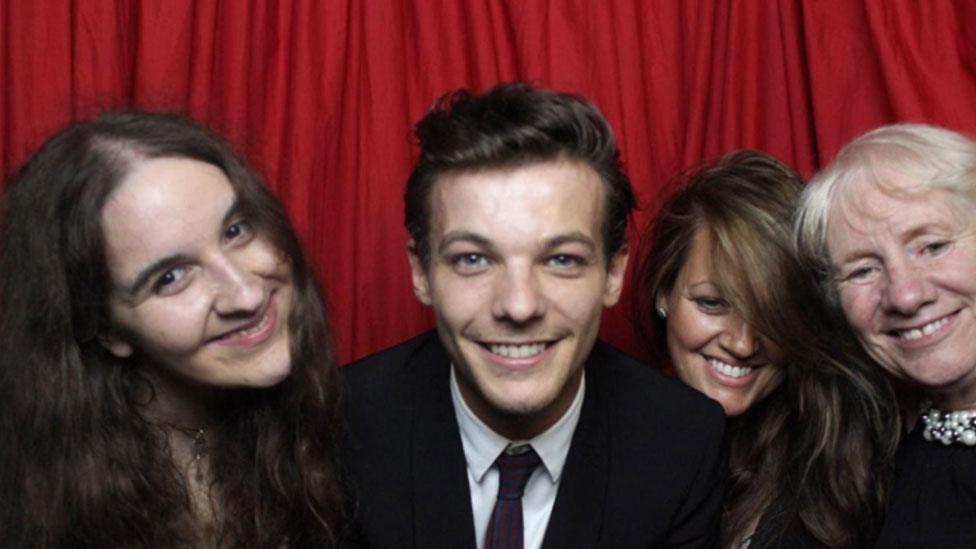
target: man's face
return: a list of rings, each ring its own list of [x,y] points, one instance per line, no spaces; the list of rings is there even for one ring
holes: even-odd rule
[[[431,190],[430,261],[426,266],[415,253],[410,254],[414,287],[420,301],[434,307],[439,335],[452,360],[465,402],[489,427],[509,438],[528,438],[540,433],[557,421],[571,403],[581,380],[583,364],[594,344],[603,307],[614,305],[620,295],[627,258],[625,249],[613,257],[608,269],[601,230],[604,193],[600,177],[585,163],[555,160],[514,167],[443,174]]]

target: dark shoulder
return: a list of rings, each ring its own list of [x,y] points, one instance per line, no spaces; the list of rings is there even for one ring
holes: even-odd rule
[[[587,391],[597,392],[602,404],[619,430],[641,439],[666,437],[675,442],[687,441],[696,446],[693,441],[702,437],[723,437],[727,420],[720,405],[677,379],[664,374],[656,368],[641,362],[604,342],[598,342],[590,356],[587,366]]]
[[[382,422],[377,422],[376,417],[398,417],[401,421],[409,417],[407,413],[416,398],[415,392],[425,383],[437,385],[442,378],[446,387],[449,372],[449,361],[435,331],[429,331],[399,344],[356,361],[341,368],[341,377],[343,382],[342,403],[346,423],[354,430],[378,427]]]
[[[446,360],[446,356],[441,348],[436,331],[431,330],[388,348],[353,362],[341,368],[342,376],[346,385],[354,388],[359,386],[376,387],[396,382],[397,377],[408,373],[410,365],[418,362],[423,363],[442,359]]]
[[[714,546],[711,540],[717,539],[717,514],[721,506],[727,474],[727,453],[724,441],[726,421],[720,405],[680,382],[604,343],[597,343],[587,362],[584,404],[573,445],[581,451],[574,455],[606,455],[605,470],[608,518],[621,527],[607,531],[608,546],[635,547],[692,547]],[[568,480],[572,467],[580,463],[569,459],[564,474]],[[598,460],[590,459],[581,470],[591,468]]]
[[[612,391],[618,401],[670,418],[682,413],[693,411],[709,416],[724,423],[724,414],[718,404],[676,378],[664,374],[657,368],[643,363],[605,342],[598,341],[591,354],[587,366],[588,382]]]

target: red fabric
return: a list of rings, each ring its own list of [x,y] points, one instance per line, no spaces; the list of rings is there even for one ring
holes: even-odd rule
[[[854,136],[877,125],[901,120],[922,121],[976,133],[976,6],[969,2],[899,0],[780,2],[764,0],[385,0],[201,1],[179,0],[33,0],[0,2],[0,174],[6,176],[57,128],[102,109],[126,106],[184,111],[228,136],[259,170],[286,204],[312,258],[326,282],[340,358],[344,362],[392,344],[432,325],[432,316],[412,297],[402,224],[402,193],[413,155],[409,129],[440,93],[462,86],[480,90],[500,81],[520,79],[588,96],[600,106],[616,130],[633,181],[645,205],[681,169],[736,148],[755,147],[769,151],[809,175]],[[602,335],[632,351],[638,351],[624,306],[607,313]],[[637,226],[645,223],[647,211],[636,215]]]

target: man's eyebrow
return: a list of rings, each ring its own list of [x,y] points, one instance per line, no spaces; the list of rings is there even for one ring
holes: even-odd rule
[[[591,252],[596,252],[597,246],[596,242],[588,235],[580,231],[572,231],[572,232],[555,236],[545,241],[545,249],[553,249],[566,244],[580,244],[589,248]]]
[[[133,298],[141,292],[152,277],[153,278],[158,272],[164,272],[187,260],[186,256],[182,254],[174,254],[160,259],[154,262],[139,272],[134,281],[126,291],[129,297]],[[238,197],[234,201],[224,214],[219,229],[221,231],[237,216],[242,212],[243,207]]]
[[[439,244],[439,248],[444,248],[458,242],[474,244],[483,248],[493,248],[491,241],[487,238],[479,234],[468,231],[451,231],[444,235]]]

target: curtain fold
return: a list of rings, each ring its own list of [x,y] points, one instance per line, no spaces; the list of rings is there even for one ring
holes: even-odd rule
[[[220,131],[251,161],[286,205],[327,290],[340,359],[343,363],[390,345],[431,326],[434,318],[413,297],[405,252],[407,236],[402,226],[402,193],[415,151],[409,129],[441,93],[463,86],[480,91],[495,83],[517,79],[585,95],[601,107],[617,133],[630,174],[645,209],[635,216],[634,244],[661,191],[679,171],[740,147],[765,149],[808,176],[831,159],[845,142],[870,128],[899,120],[927,122],[976,133],[976,7],[965,1],[868,0],[847,2],[739,0],[424,0],[294,0],[288,1],[140,0],[37,0],[0,3],[0,173],[6,179],[54,130],[107,109],[130,108],[182,111]],[[640,352],[630,322],[625,300],[606,315],[602,336],[632,352]]]

